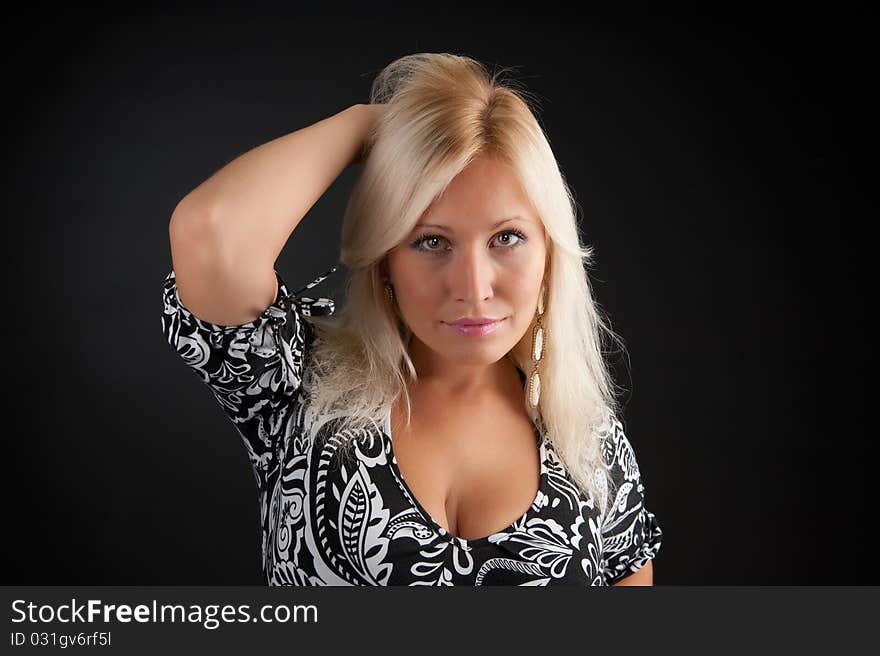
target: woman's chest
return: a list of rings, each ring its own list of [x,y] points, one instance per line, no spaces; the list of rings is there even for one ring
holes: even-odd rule
[[[357,435],[327,435],[317,443],[305,438],[293,441],[302,449],[289,448],[278,476],[264,498],[264,563],[267,582],[294,585],[601,585],[603,578],[599,521],[593,504],[584,499],[566,473],[547,440],[538,449],[540,477],[530,506],[502,529],[467,540],[449,532],[420,501],[401,474],[387,431],[378,430]],[[354,439],[354,459],[347,462],[337,454],[345,439]]]
[[[539,434],[529,418],[521,413],[498,411],[470,412],[440,412],[425,416],[416,414],[408,424],[401,408],[394,406],[386,420],[384,433],[393,462],[406,490],[431,517],[449,533],[467,540],[475,540],[501,531],[523,515],[534,502],[540,486],[542,453]]]

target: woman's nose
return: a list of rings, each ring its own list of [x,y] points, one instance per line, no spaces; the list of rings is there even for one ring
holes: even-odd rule
[[[453,263],[453,270],[451,276],[452,291],[456,299],[468,303],[480,303],[492,297],[495,274],[493,265],[489,257],[484,253],[472,250],[466,252]]]

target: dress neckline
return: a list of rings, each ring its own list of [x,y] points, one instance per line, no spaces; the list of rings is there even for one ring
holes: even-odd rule
[[[535,496],[531,503],[524,513],[512,523],[488,535],[479,538],[467,539],[456,536],[435,520],[418,499],[406,481],[398,465],[393,446],[393,440],[391,426],[391,406],[389,405],[385,414],[384,435],[388,443],[388,462],[401,488],[429,526],[439,537],[466,550],[472,549],[490,544],[493,536],[513,532],[527,520],[545,493],[548,477],[546,436],[542,437],[534,425],[534,430],[538,443],[540,466],[539,486]]]

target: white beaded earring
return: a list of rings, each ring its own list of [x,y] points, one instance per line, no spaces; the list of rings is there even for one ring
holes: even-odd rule
[[[529,401],[532,408],[536,408],[539,404],[541,388],[541,383],[538,369],[539,365],[543,358],[546,351],[544,329],[542,321],[545,310],[546,298],[546,287],[542,284],[541,292],[539,296],[536,314],[536,320],[533,332],[532,348],[533,370],[529,377]]]

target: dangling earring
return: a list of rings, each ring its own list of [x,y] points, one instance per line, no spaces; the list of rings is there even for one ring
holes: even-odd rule
[[[393,288],[387,281],[385,284],[385,289],[390,302],[393,302],[394,297]]]
[[[541,387],[540,377],[538,367],[543,358],[545,351],[544,326],[542,322],[545,309],[545,297],[546,289],[543,284],[538,301],[538,305],[536,313],[536,321],[533,332],[532,348],[533,368],[529,378],[529,401],[532,408],[536,408],[539,404]]]

